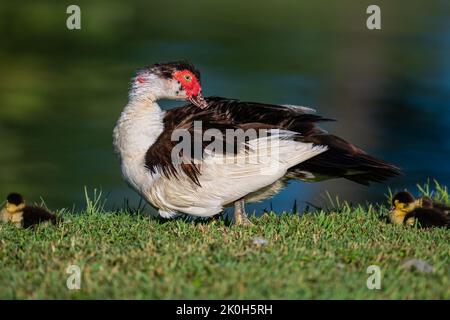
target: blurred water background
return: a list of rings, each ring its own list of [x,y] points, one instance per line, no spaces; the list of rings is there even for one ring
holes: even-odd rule
[[[304,105],[316,108],[321,115],[339,120],[326,125],[326,129],[356,144],[372,154],[401,166],[406,174],[384,184],[364,187],[345,180],[338,180],[312,184],[294,182],[275,198],[248,207],[261,213],[264,209],[291,210],[295,199],[301,208],[307,202],[320,206],[327,202],[325,192],[351,202],[384,201],[388,188],[415,190],[415,185],[435,178],[445,185],[450,185],[450,116],[450,2],[446,0],[392,1],[376,1],[382,12],[382,30],[369,31],[366,27],[366,9],[373,1],[257,1],[101,1],[20,1],[0,3],[0,197],[11,191],[20,191],[31,201],[45,200],[49,208],[84,207],[84,187],[102,189],[110,208],[120,208],[128,198],[132,207],[140,201],[121,179],[119,166],[112,149],[112,129],[127,99],[129,80],[135,69],[147,64],[188,58],[202,71],[203,93],[263,102]],[[66,7],[77,3],[81,8],[81,31],[71,31],[66,28]]]

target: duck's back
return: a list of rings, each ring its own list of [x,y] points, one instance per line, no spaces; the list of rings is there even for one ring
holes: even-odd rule
[[[23,211],[23,228],[27,228],[40,223],[49,221],[53,224],[56,224],[57,220],[56,215],[53,214],[42,208],[33,206],[26,206]]]
[[[450,228],[450,217],[445,213],[440,210],[431,208],[417,208],[411,212],[406,215],[404,221],[406,221],[411,218],[416,219],[422,228],[439,227],[443,227]]]

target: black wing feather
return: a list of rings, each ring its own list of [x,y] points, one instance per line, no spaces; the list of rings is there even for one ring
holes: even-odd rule
[[[298,140],[307,143],[318,145],[328,146],[328,150],[321,154],[290,169],[290,177],[304,178],[304,171],[315,173],[331,178],[342,177],[366,185],[372,182],[380,182],[399,174],[400,170],[396,167],[383,161],[370,156],[357,147],[338,137],[328,134],[317,126],[317,122],[334,121],[305,111],[304,109],[277,105],[242,101],[217,97],[211,97],[206,99],[209,105],[208,109],[204,110],[190,104],[167,111],[164,120],[164,131],[157,140],[149,149],[146,156],[146,165],[154,174],[158,170],[167,176],[177,176],[178,172],[171,159],[171,153],[173,148],[178,142],[171,141],[172,132],[177,129],[185,129],[193,133],[194,121],[202,121],[202,134],[205,130],[214,128],[220,130],[224,137],[226,129],[257,129],[278,129],[287,130],[299,133]],[[194,183],[198,184],[198,176],[201,169],[193,158],[183,162],[181,169]],[[205,142],[202,146],[203,150],[210,142]]]

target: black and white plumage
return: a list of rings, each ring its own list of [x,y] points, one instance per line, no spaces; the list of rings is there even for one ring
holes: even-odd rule
[[[298,133],[292,139],[296,141],[327,147],[327,151],[288,169],[291,178],[314,181],[320,176],[324,178],[331,178],[342,177],[366,185],[372,182],[381,182],[399,173],[396,167],[367,155],[364,151],[336,136],[327,133],[316,126],[317,123],[331,120],[310,113],[311,109],[293,106],[285,106],[242,101],[216,97],[206,98],[209,108],[202,110],[191,104],[166,111],[164,119],[164,130],[157,140],[148,150],[146,156],[146,166],[153,172],[160,170],[168,175],[177,172],[171,161],[170,152],[178,141],[171,141],[172,132],[177,129],[187,129],[194,135],[193,121],[201,121],[203,132],[211,128],[223,131],[230,128],[235,129],[278,129]],[[180,168],[193,180],[197,181],[198,170],[189,166],[184,166]]]
[[[243,200],[254,201],[273,195],[280,190],[288,179],[312,181],[341,177],[366,185],[372,182],[381,182],[400,173],[397,167],[368,155],[364,151],[336,136],[327,133],[318,127],[318,123],[330,120],[312,113],[310,108],[250,102],[214,97],[204,99],[201,93],[199,74],[192,65],[181,63],[169,63],[156,65],[141,69],[133,80],[129,101],[121,115],[114,131],[114,145],[121,161],[122,171],[125,180],[148,201],[158,208],[161,216],[169,217],[178,212],[199,216],[212,216],[222,211],[224,207],[234,203],[237,211],[243,211]],[[172,151],[178,142],[171,136],[178,130],[184,130],[192,136],[202,136],[209,130],[216,132],[214,141],[218,139],[225,146],[231,144],[226,134],[229,129],[245,131],[254,130],[258,135],[244,141],[238,142],[221,154],[213,153],[208,148],[209,141],[202,141],[200,154],[192,155],[187,159],[184,153],[179,155],[184,161],[180,164],[174,163]],[[161,99],[188,100],[192,103],[163,112],[156,102]],[[268,142],[277,142],[277,157],[270,153],[264,158],[255,156],[266,150]],[[238,163],[230,160],[246,156],[254,160],[249,163]],[[201,123],[200,129],[195,123]]]

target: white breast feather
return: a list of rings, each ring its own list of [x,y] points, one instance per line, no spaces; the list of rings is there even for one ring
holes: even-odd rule
[[[327,146],[315,146],[311,143],[305,143],[292,140],[298,133],[286,131],[279,131],[270,136],[249,141],[249,149],[247,155],[243,148],[237,156],[226,154],[207,155],[201,165],[201,173],[199,180],[201,187],[197,186],[186,176],[180,174],[180,180],[162,178],[156,181],[152,189],[163,196],[160,203],[171,211],[179,211],[200,216],[208,216],[213,215],[221,211],[225,205],[229,204],[249,194],[272,184],[285,175],[289,168],[327,150]],[[275,144],[278,150],[271,150],[272,154],[266,150]],[[243,158],[248,161],[238,161]]]

